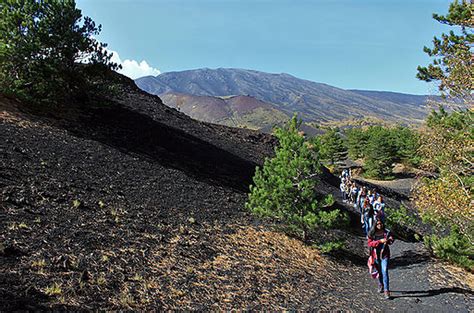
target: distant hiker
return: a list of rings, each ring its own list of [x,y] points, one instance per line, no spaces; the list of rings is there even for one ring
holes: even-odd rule
[[[349,170],[348,169],[344,169],[342,172],[342,177],[346,178],[346,179],[350,178]]]
[[[344,191],[346,198],[346,202],[350,201],[350,181],[348,181],[344,186]]]
[[[369,232],[373,225],[374,211],[372,206],[370,203],[369,197],[366,197],[363,206],[363,214],[364,228],[366,236],[367,236]]]
[[[340,187],[340,189],[343,201],[344,202],[346,201],[345,184],[344,180],[341,180]]]
[[[381,221],[385,222],[385,204],[382,196],[379,196],[377,200],[375,201],[373,206],[374,208],[375,218],[378,219],[383,220]]]
[[[367,196],[367,190],[365,186],[360,189],[358,197],[358,203],[360,214],[363,218],[363,205]]]
[[[390,299],[389,277],[388,270],[388,265],[390,257],[390,250],[389,246],[395,241],[390,231],[386,229],[384,223],[380,220],[376,220],[375,225],[370,230],[368,236],[368,245],[370,250],[369,265],[369,271],[370,269],[370,260],[373,260],[374,264],[377,269],[378,275],[374,275],[373,271],[371,274],[374,276],[378,276],[379,281],[378,290],[380,293],[384,292],[386,299]]]
[[[351,190],[351,203],[355,204],[354,207],[357,207],[357,198],[359,190],[359,188],[356,183],[353,183]]]

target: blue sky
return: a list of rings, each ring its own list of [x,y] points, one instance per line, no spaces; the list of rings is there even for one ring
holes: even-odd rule
[[[83,10],[83,14],[91,17],[103,27],[99,40],[109,43],[109,49],[117,52],[129,76],[136,76],[206,67],[210,68],[229,67],[252,69],[275,73],[288,73],[297,77],[328,84],[347,89],[383,90],[419,94],[432,94],[436,92],[435,87],[415,79],[417,65],[429,63],[429,59],[422,51],[424,45],[430,45],[433,36],[448,31],[449,27],[441,25],[431,18],[432,13],[446,14],[450,1],[445,0],[240,0],[77,0],[77,6]]]

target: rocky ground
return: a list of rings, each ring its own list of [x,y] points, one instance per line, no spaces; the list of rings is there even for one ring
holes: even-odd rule
[[[349,252],[335,257],[322,256],[317,250],[279,232],[274,227],[251,216],[244,208],[247,188],[255,166],[271,153],[275,139],[260,133],[197,122],[161,104],[159,98],[147,95],[127,81],[116,97],[86,110],[76,107],[50,114],[20,110],[22,106],[4,97],[0,98],[1,113],[0,126],[0,308],[4,310],[71,309],[242,309],[400,310],[472,311],[472,286],[456,285],[459,274],[442,279],[448,272],[423,252],[418,252],[419,244],[398,242],[394,246],[392,281],[395,299],[385,302],[375,291],[375,286],[366,273],[364,240],[357,229],[346,231]],[[328,175],[321,186],[322,192],[336,192],[337,180]],[[406,258],[411,252],[416,258]]]

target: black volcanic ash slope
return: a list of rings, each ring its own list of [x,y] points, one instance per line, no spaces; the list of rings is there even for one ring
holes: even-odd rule
[[[349,305],[332,292],[344,288],[338,283],[345,270],[335,271],[335,264],[324,259],[315,250],[259,224],[244,208],[247,187],[255,166],[271,153],[274,138],[260,133],[197,122],[163,105],[160,99],[140,91],[128,80],[121,92],[104,106],[83,110],[77,108],[54,114],[63,118],[33,115],[18,110],[19,104],[2,97],[0,103],[2,110],[0,122],[0,190],[0,306],[3,310],[34,309],[205,309],[218,308],[279,309],[308,309],[312,306],[328,309]],[[361,309],[366,309],[362,301],[356,300],[353,305]]]

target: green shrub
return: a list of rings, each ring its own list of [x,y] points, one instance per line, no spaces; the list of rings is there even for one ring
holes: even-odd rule
[[[468,237],[460,233],[459,229],[455,225],[446,237],[437,235],[425,236],[425,245],[431,249],[435,256],[461,266],[472,272],[474,269],[474,247]]]
[[[389,207],[385,208],[386,219],[386,223],[389,228],[397,227],[397,225],[403,226],[404,227],[411,228],[417,224],[417,221],[415,217],[409,213],[407,208],[405,206],[401,205],[398,209],[394,209],[390,208]]]
[[[354,159],[363,158],[365,162],[364,166],[365,176],[372,178],[383,179],[393,179],[392,168],[392,163],[399,162],[412,166],[416,166],[420,164],[421,158],[417,151],[419,144],[419,134],[415,131],[409,128],[401,126],[393,127],[375,126],[371,126],[366,129],[357,128],[346,130],[348,152],[350,157]]]
[[[327,254],[331,252],[336,251],[343,249],[345,244],[344,241],[340,240],[341,241],[333,241],[327,242],[323,244],[316,246],[320,251],[322,253]]]
[[[347,150],[345,142],[339,132],[339,129],[335,128],[330,128],[327,132],[320,136],[321,146],[321,159],[328,162],[332,165],[345,159],[347,155]]]

